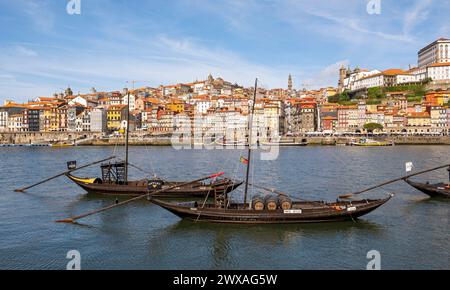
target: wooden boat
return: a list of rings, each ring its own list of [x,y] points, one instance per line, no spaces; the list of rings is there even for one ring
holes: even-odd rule
[[[290,140],[292,141],[286,140],[281,140],[278,142],[262,142],[262,145],[267,146],[308,146],[309,143],[308,143],[307,139],[303,139],[299,142],[295,142],[295,140]]]
[[[407,183],[418,190],[430,196],[431,197],[450,198],[450,184],[440,183],[432,184],[428,183],[424,183],[414,182],[408,179],[405,179],[406,184]]]
[[[220,208],[213,204],[206,204],[204,207],[195,203],[171,203],[156,199],[150,199],[154,204],[158,205],[183,219],[194,221],[224,223],[270,224],[297,223],[340,222],[338,221],[355,220],[359,217],[369,213],[389,201],[392,195],[384,199],[349,201],[340,201],[332,203],[326,203],[322,201],[308,201],[294,202],[291,209],[284,209],[278,208],[275,210],[264,209],[260,210],[253,209],[241,203],[233,203],[226,207]]]
[[[56,221],[60,223],[75,223],[79,220],[145,198],[154,203],[182,218],[193,221],[225,223],[266,224],[336,222],[350,220],[354,221],[359,217],[369,213],[388,202],[393,197],[393,193],[383,199],[366,199],[355,201],[347,200],[352,197],[395,182],[408,179],[415,176],[450,166],[450,163],[390,180],[352,193],[341,195],[337,198],[345,199],[328,203],[321,201],[292,201],[286,194],[273,189],[251,184],[255,187],[279,195],[277,196],[255,196],[249,205],[246,201],[248,189],[248,166],[247,168],[246,185],[243,203],[231,203],[226,194],[215,194],[215,203],[207,203],[207,197],[200,207],[198,202],[170,203],[156,198],[157,194],[166,190],[170,190],[176,187],[169,187],[164,190],[156,191],[152,194],[144,194],[92,211]],[[224,174],[222,171],[208,176],[184,183],[183,186],[215,178]],[[33,185],[25,188],[15,190],[20,192],[37,185]],[[39,184],[55,178],[55,176],[38,183]],[[105,160],[93,163],[97,163],[112,159],[111,157]],[[251,155],[249,155],[249,165]]]
[[[52,145],[46,144],[0,144],[0,147],[48,147]]]
[[[109,179],[97,178],[81,178],[67,173],[66,175],[69,179],[89,193],[91,194],[114,195],[133,196],[137,196],[145,194],[151,194],[162,189],[170,188],[174,186],[174,185],[186,183],[182,181],[166,181],[159,179],[145,179],[134,181],[130,181],[126,182]],[[177,187],[154,195],[155,197],[174,198],[186,197],[203,198],[209,194],[225,194],[232,191],[241,185],[244,181],[234,181],[225,177],[224,179],[218,179],[209,183],[198,182],[193,184]]]
[[[327,222],[333,222],[349,220],[354,220],[359,217],[369,213],[389,201],[393,195],[389,195],[387,198],[370,200],[369,199],[354,201],[342,201],[338,200],[333,203],[329,203],[322,201],[302,201],[292,202],[288,196],[284,193],[277,196],[268,196],[264,199],[256,196],[248,204],[247,200],[251,159],[252,146],[249,146],[247,158],[245,164],[247,164],[245,188],[244,193],[244,203],[231,202],[227,194],[215,194],[213,203],[206,200],[199,206],[198,202],[182,203],[174,203],[166,202],[149,195],[148,199],[155,204],[160,206],[181,218],[193,221],[207,222],[226,223],[267,224]],[[252,132],[252,118],[256,101],[257,81],[256,79],[254,92],[253,103],[248,125],[249,131]],[[249,144],[252,144],[251,137],[249,137]]]
[[[71,147],[75,146],[74,144],[70,143],[54,143],[49,145],[53,148],[60,148]]]
[[[360,142],[350,142],[350,145],[353,146],[361,146],[365,147],[374,146],[392,146],[395,144],[392,142],[378,141],[366,138],[367,139],[362,139],[358,141]]]

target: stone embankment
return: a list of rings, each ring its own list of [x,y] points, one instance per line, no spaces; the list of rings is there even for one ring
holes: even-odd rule
[[[62,143],[93,146],[107,146],[124,145],[124,137],[105,137],[103,133],[89,132],[24,132],[22,133],[0,133],[0,144],[39,144]],[[369,137],[372,139],[380,141],[386,141],[393,142],[397,145],[450,145],[450,136],[383,136],[381,137]],[[309,145],[344,145],[365,137],[283,137],[281,142],[290,143],[300,143],[307,141]],[[151,136],[140,133],[133,133],[130,138],[130,145],[167,146],[172,145],[172,139],[168,136]],[[201,142],[196,142],[196,144],[201,144]]]

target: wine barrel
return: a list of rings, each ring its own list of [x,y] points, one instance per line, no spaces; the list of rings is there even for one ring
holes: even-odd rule
[[[272,211],[277,209],[278,205],[278,197],[269,195],[265,197],[264,202],[265,205],[267,209]]]
[[[254,196],[252,200],[252,208],[255,210],[263,210],[264,208],[264,200],[263,198],[259,196]]]
[[[281,209],[286,210],[290,210],[292,207],[292,200],[288,197],[283,195],[279,195],[278,197],[278,201],[281,208]]]

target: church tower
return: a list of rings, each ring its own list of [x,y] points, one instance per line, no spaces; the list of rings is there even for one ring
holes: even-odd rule
[[[289,74],[288,79],[288,91],[291,92],[292,92],[293,87],[292,78],[291,74]]]
[[[214,81],[214,79],[212,75],[213,74],[209,74],[207,80],[208,84],[212,84]]]
[[[71,89],[69,85],[68,87],[65,91],[65,95],[66,97],[71,96],[73,95],[73,91]]]
[[[340,69],[339,70],[339,74],[338,91],[339,93],[343,92],[344,88],[344,80],[346,77],[347,72],[346,68],[342,65]]]

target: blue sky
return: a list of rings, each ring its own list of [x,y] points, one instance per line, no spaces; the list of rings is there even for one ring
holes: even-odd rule
[[[250,85],[255,77],[259,77],[263,86],[270,88],[287,86],[287,75],[292,73],[295,88],[336,85],[338,68],[343,64],[371,69],[404,68],[417,63],[417,51],[426,44],[440,37],[450,37],[450,0],[381,0],[381,15],[369,15],[365,9],[369,0],[280,0],[276,1],[262,0],[132,0],[81,0],[81,15],[69,15],[66,11],[67,0],[0,0],[0,101],[11,99],[24,101],[36,96],[49,95],[70,85],[75,92],[87,92],[93,86],[99,91],[125,88],[127,80],[141,81],[136,86],[153,86],[204,79],[209,73],[243,85]]]

